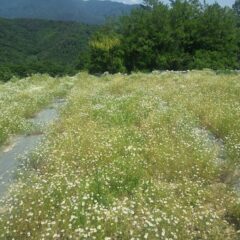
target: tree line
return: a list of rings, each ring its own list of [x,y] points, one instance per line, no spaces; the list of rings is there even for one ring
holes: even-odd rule
[[[172,0],[169,6],[157,0],[145,0],[143,5],[139,8],[132,11],[130,15],[121,17],[116,21],[111,21],[106,24],[92,36],[89,44],[90,48],[90,60],[87,67],[91,73],[98,73],[106,71],[111,73],[120,72],[162,70],[181,70],[211,68],[212,69],[238,69],[240,65],[240,0],[236,1],[232,8],[228,7],[221,7],[218,3],[210,4],[202,3],[198,0]]]
[[[12,76],[24,77],[36,73],[47,73],[53,76],[59,75],[74,74],[81,70],[86,70],[92,73],[102,73],[107,71],[111,73],[122,72],[162,70],[185,70],[209,68],[216,70],[240,68],[240,0],[236,0],[233,7],[223,7],[217,4],[210,4],[202,3],[198,0],[172,0],[170,4],[165,4],[158,0],[145,0],[143,4],[136,8],[128,15],[117,18],[111,19],[101,26],[88,25],[71,22],[57,22],[53,21],[17,19],[13,20],[0,19],[0,80],[8,81]]]

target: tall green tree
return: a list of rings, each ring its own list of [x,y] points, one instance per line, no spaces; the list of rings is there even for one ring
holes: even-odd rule
[[[123,62],[123,56],[121,48],[121,40],[116,36],[109,36],[105,35],[97,34],[92,39],[89,44],[90,48],[90,56],[91,62],[89,67],[89,71],[92,73],[101,73],[107,71],[110,73],[122,72],[125,70]]]
[[[240,0],[236,0],[234,4],[233,5],[233,9],[236,15],[237,20],[238,34],[238,61],[240,64]]]
[[[124,61],[128,71],[137,70],[142,70],[151,68],[152,63],[154,59],[154,56],[152,50],[154,44],[151,37],[151,32],[148,27],[151,22],[151,18],[150,20],[151,15],[148,10],[144,9],[138,9],[140,10],[133,11],[131,15],[123,18],[122,19],[121,25],[122,43],[124,51]]]
[[[239,67],[238,55],[239,51],[239,38],[236,13],[238,8],[238,0],[234,6],[236,8],[234,13],[233,9],[215,4],[209,5],[205,3],[203,4],[198,0],[172,0],[169,6],[157,0],[145,0],[143,6],[135,10],[128,16],[121,17],[119,21],[115,26],[113,32],[108,31],[107,36],[114,36],[117,34],[119,40],[117,48],[112,46],[119,62],[123,63],[126,68],[129,72],[138,70],[145,71],[150,71],[154,69],[166,69],[177,70],[211,68],[214,69],[234,69]],[[100,59],[105,59],[100,69],[108,68],[111,64],[106,64],[109,54],[112,50],[99,51],[99,47],[92,51],[92,58],[95,63],[99,56],[106,56]],[[121,50],[121,54],[116,54],[119,52],[115,49]],[[105,41],[103,37],[100,42]],[[94,65],[99,66],[100,62]],[[122,61],[119,60],[122,56]]]
[[[170,58],[171,56],[169,68],[175,70],[182,69],[187,69],[191,63],[193,59],[193,54],[196,47],[196,41],[198,29],[198,25],[201,12],[201,5],[199,1],[186,1],[176,0],[171,2],[171,7],[169,10],[170,17],[171,35],[171,39],[173,43],[173,47],[170,52]]]
[[[238,38],[236,20],[232,10],[229,8],[222,8],[219,4],[207,5],[202,13],[198,27],[197,36],[195,40],[196,48],[195,48],[193,68],[202,68],[206,67],[214,69],[233,68],[237,68],[238,66],[237,56],[238,48]]]

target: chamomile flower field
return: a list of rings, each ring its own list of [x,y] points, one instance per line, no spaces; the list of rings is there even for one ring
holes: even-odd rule
[[[72,83],[70,78],[61,78],[63,79],[52,78],[47,75],[37,75],[21,80],[15,79],[5,84],[0,84],[0,145],[5,144],[9,137],[14,134],[26,133],[31,131],[31,126],[27,123],[26,119],[33,117],[36,113],[51,102],[55,98],[64,96],[66,94],[67,90],[71,88]]]
[[[48,130],[46,138],[33,153],[23,159],[21,166],[16,173],[17,183],[12,186],[7,197],[1,200],[0,223],[0,239],[31,239],[35,240],[66,239],[96,239],[113,240],[117,239],[132,240],[142,239],[185,240],[209,239],[213,240],[240,239],[240,118],[240,75],[219,73],[205,70],[182,73],[169,72],[145,74],[140,72],[129,75],[116,74],[97,77],[82,73],[70,78],[53,79],[42,76],[36,76],[26,80],[0,85],[0,106],[5,110],[0,112],[1,142],[6,141],[7,137],[25,129],[22,119],[26,118],[58,96],[65,96],[67,102],[61,110],[60,117]]]

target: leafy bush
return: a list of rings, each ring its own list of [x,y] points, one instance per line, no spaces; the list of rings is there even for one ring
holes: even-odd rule
[[[6,82],[6,81],[10,80],[13,75],[9,68],[7,67],[0,67],[0,81]]]

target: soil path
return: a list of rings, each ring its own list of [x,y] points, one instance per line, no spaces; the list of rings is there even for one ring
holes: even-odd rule
[[[211,147],[215,147],[217,150],[217,156],[216,163],[219,165],[224,164],[227,159],[227,153],[226,153],[224,141],[216,136],[209,130],[202,128],[196,128],[194,129],[195,133],[196,133],[203,136],[208,142],[208,143]],[[240,178],[234,179],[233,180],[234,176],[231,176],[231,177],[233,181],[233,188],[236,193],[240,196]],[[234,170],[236,171],[232,174],[238,176],[239,176],[239,173],[236,172],[239,170]]]
[[[35,125],[40,125],[43,130],[42,134],[35,135],[25,136],[24,135],[15,137],[8,146],[4,147],[0,150],[0,198],[2,198],[6,193],[14,178],[14,172],[17,168],[19,164],[19,159],[21,155],[24,155],[34,150],[40,143],[44,137],[44,129],[47,129],[48,125],[52,123],[57,120],[59,114],[58,113],[59,108],[65,103],[64,99],[58,99],[49,107],[45,109],[38,113],[35,117],[29,120]]]

